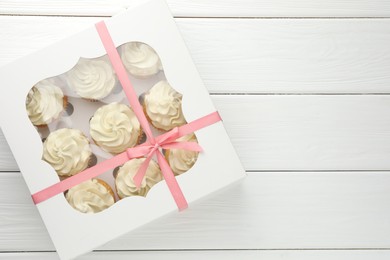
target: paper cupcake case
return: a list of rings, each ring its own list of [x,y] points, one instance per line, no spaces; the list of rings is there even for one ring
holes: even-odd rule
[[[59,177],[51,165],[42,160],[43,143],[50,133],[63,128],[79,129],[88,138],[94,159],[89,162],[89,166],[101,163],[115,156],[101,149],[92,139],[89,133],[89,120],[100,106],[114,102],[125,104],[132,107],[117,78],[109,95],[99,99],[90,99],[83,97],[69,85],[69,73],[80,60],[89,60],[104,59],[111,64],[96,28],[92,27],[8,65],[0,70],[2,84],[10,87],[1,96],[1,109],[10,113],[2,113],[1,118],[2,129],[32,195],[58,183],[63,178]],[[153,48],[159,56],[162,64],[162,70],[153,75],[134,76],[127,71],[127,75],[141,101],[148,90],[159,81],[167,80],[174,90],[182,94],[182,109],[186,121],[190,122],[216,111],[186,49],[165,2],[160,0],[141,1],[138,6],[105,21],[108,31],[120,55],[123,50],[121,46],[126,43],[135,42],[145,43]],[[81,213],[68,204],[63,192],[37,204],[37,207],[59,254],[62,259],[70,259],[89,251],[117,237],[164,215],[179,210],[164,179],[153,186],[146,196],[131,196],[121,200],[115,195],[117,202],[110,207],[96,214]],[[221,122],[217,122],[195,132],[196,140],[203,149],[192,168],[175,177],[190,207],[192,202],[239,180],[246,175],[243,169]],[[34,127],[26,113],[26,98],[32,87],[43,80],[48,80],[60,88],[66,97],[66,111],[45,126]],[[111,185],[111,189],[115,192],[114,176],[118,169],[113,168],[96,177]],[[157,136],[165,133],[152,127],[153,136]]]

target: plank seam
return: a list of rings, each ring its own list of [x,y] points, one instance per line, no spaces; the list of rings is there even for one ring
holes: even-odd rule
[[[225,251],[386,251],[390,250],[390,248],[271,248],[267,249],[160,249],[154,250],[156,249],[144,250],[93,250],[92,252],[98,253],[101,252],[199,252],[206,251],[210,252]],[[0,251],[0,254],[19,253],[54,253],[57,251],[51,250],[39,250],[37,251]]]
[[[244,20],[252,20],[263,19],[267,20],[278,19],[301,19],[314,20],[321,19],[319,20],[348,19],[370,19],[368,20],[377,19],[390,19],[390,16],[370,17],[371,16],[351,17],[346,16],[344,17],[339,17],[335,16],[323,17],[309,16],[305,17],[293,16],[270,16],[266,17],[248,16],[193,16],[182,16],[173,16],[174,18],[185,19],[221,19]],[[26,14],[20,13],[10,13],[4,12],[6,13],[0,13],[0,16],[12,16],[35,17],[76,17],[83,18],[81,17],[92,18],[92,17],[99,18],[97,17],[106,18],[111,17],[116,14],[110,15],[98,15],[76,14],[42,14],[24,13]]]

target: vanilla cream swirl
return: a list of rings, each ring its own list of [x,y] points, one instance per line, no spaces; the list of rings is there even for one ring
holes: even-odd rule
[[[97,213],[106,209],[114,204],[115,202],[112,191],[106,183],[100,180],[95,179],[91,179],[75,186],[69,190],[66,194],[66,198],[69,204],[75,209],[83,213]]]
[[[83,98],[87,99],[98,100],[103,98],[109,95],[115,86],[116,82],[115,74],[110,64],[102,59],[87,59],[81,58],[77,64],[67,73],[68,81],[70,88],[74,90],[77,94]]]
[[[132,147],[136,145],[141,135],[141,131],[140,124],[133,111],[126,105],[114,102],[103,106],[98,109],[90,121],[90,134],[95,143],[108,152],[117,154],[122,152],[127,148]]]
[[[26,103],[26,107],[28,115],[32,123],[37,126],[42,125],[46,125],[50,123],[59,117],[61,112],[64,110],[64,95],[61,89],[48,80],[43,80],[35,85],[29,92],[27,98]]]
[[[152,186],[162,180],[162,176],[161,171],[158,165],[155,161],[151,160],[149,164],[144,178],[141,184],[139,190],[136,186],[133,179],[142,163],[145,161],[145,158],[139,158],[137,159],[133,159],[127,162],[121,167],[119,169],[115,180],[117,193],[120,198],[123,198],[136,195],[145,196]]]
[[[121,48],[121,58],[124,65],[129,72],[131,74],[136,77],[142,78],[146,77],[151,76],[159,72],[162,68],[162,66],[159,57],[155,51],[148,45],[144,43],[138,42],[132,42],[124,44]]]
[[[195,151],[186,150],[182,149],[172,149],[168,151],[167,152],[167,156],[168,162],[171,168],[175,175],[179,175],[189,170],[195,163],[197,159],[199,153]],[[191,134],[187,135],[177,139],[177,141],[196,142],[197,142],[196,138],[194,134]]]
[[[86,169],[92,154],[88,140],[80,130],[64,128],[50,133],[43,145],[43,159],[51,165],[56,171],[59,176],[70,176],[78,173]]]
[[[154,85],[146,94],[144,100],[144,105],[145,111],[152,124],[157,128],[163,130],[167,131],[172,129],[177,126],[180,126],[186,123],[184,116],[183,116],[181,104],[182,100],[182,94],[179,93],[172,88],[167,81],[163,80]]]

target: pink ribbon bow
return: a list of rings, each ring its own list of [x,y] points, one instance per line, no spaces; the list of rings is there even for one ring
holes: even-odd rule
[[[36,205],[83,182],[96,177],[107,171],[112,169],[134,158],[147,157],[141,165],[133,179],[135,184],[139,188],[144,178],[151,159],[156,155],[161,171],[169,189],[180,211],[187,208],[188,204],[172,171],[168,163],[165,159],[160,149],[184,149],[199,152],[203,151],[201,147],[197,142],[178,142],[177,139],[218,122],[222,120],[216,111],[184,125],[179,127],[174,128],[168,132],[156,137],[154,137],[141,105],[129,79],[118,52],[104,22],[103,21],[96,24],[96,28],[110,60],[129,102],[147,137],[147,141],[145,143],[132,148],[128,148],[126,151],[85,170],[77,174],[48,187],[32,195],[32,199]]]
[[[199,152],[203,151],[201,147],[197,142],[177,142],[176,139],[180,137],[179,134],[179,129],[176,127],[170,131],[163,135],[158,136],[153,142],[143,144],[133,148],[128,148],[126,152],[129,158],[137,158],[146,155],[146,159],[141,165],[133,179],[138,189],[146,173],[147,168],[152,157],[155,153],[157,156],[160,167],[164,168],[163,164],[164,165],[168,166],[166,160],[161,160],[158,154],[162,152],[160,152],[159,148],[166,149],[181,149]],[[166,170],[162,172],[166,172]]]
[[[200,152],[203,150],[198,143],[194,142],[177,142],[176,139],[180,137],[179,133],[179,129],[176,127],[165,134],[159,136],[153,140],[142,145],[132,148],[127,149],[126,153],[127,153],[129,159],[134,158],[142,157],[146,154],[146,159],[141,165],[133,179],[134,183],[135,183],[137,188],[140,188],[141,183],[144,178],[151,159],[156,154],[158,162],[165,180],[172,194],[176,194],[172,197],[174,197],[179,209],[183,209],[187,207],[187,203],[182,193],[171,169],[161,152],[159,148],[166,149],[182,149]]]

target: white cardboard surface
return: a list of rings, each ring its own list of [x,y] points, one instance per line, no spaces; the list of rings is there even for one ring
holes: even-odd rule
[[[94,26],[86,30],[8,65],[0,70],[0,79],[4,87],[0,102],[2,111],[8,111],[1,114],[1,126],[25,180],[32,194],[60,181],[53,168],[42,160],[42,142],[37,132],[29,120],[25,108],[25,99],[30,88],[40,80],[61,74],[72,68],[80,57],[93,58],[104,55],[105,51]],[[61,194],[37,205],[38,209],[61,258],[69,259],[91,250],[114,238],[130,231],[170,212],[178,211],[164,180],[151,188],[146,198],[137,196],[131,197],[121,200],[105,211],[95,214],[83,214],[73,209]],[[215,111],[214,107],[183,42],[165,2],[161,0],[151,0],[105,21],[116,46],[132,41],[145,42],[154,48],[160,56],[166,77],[172,86],[183,95],[183,112],[188,122]],[[192,202],[224,187],[244,177],[245,173],[226,133],[223,124],[220,122],[196,132],[197,140],[204,150],[199,156],[195,165],[188,172],[176,177],[188,202]]]

